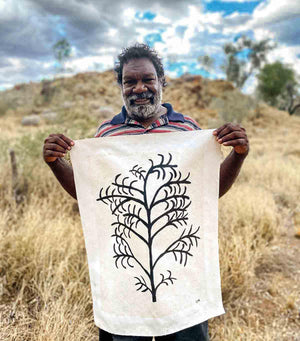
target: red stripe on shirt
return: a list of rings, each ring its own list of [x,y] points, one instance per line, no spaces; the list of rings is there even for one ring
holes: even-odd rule
[[[196,125],[196,126],[200,128],[198,123],[194,120],[189,117],[184,116],[184,119],[191,122]]]
[[[186,125],[187,124],[182,124],[173,122],[172,122],[171,126],[172,125],[184,128],[188,130],[196,130],[194,129],[193,128]]]
[[[158,130],[155,129],[151,129],[153,130],[148,130],[148,133],[162,133],[175,132],[172,130],[166,130],[158,129],[160,130],[156,129]]]
[[[108,136],[117,136],[125,134],[138,133],[143,132],[146,130],[144,129],[140,129],[130,130],[126,129],[126,130],[116,133],[114,133]]]
[[[117,125],[112,125],[108,127],[103,130],[100,131],[101,135],[102,134],[111,129],[114,129],[121,126],[124,126],[124,124],[121,124]]]

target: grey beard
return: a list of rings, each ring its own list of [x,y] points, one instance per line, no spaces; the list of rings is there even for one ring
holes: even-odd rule
[[[129,117],[141,122],[145,121],[156,116],[160,109],[162,97],[162,89],[160,86],[158,90],[154,97],[151,92],[146,92],[142,94],[138,95],[132,95],[128,97],[124,96],[122,91],[122,96],[123,100],[127,113]],[[149,104],[142,105],[138,105],[134,104],[134,100],[138,99],[142,99],[144,98],[149,98],[150,100]]]

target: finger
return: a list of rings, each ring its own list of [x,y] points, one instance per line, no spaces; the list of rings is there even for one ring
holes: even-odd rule
[[[223,130],[227,125],[228,124],[224,124],[224,125],[213,131],[213,135],[217,136],[221,130]]]
[[[57,160],[57,157],[45,157],[44,159],[47,163],[51,163]]]
[[[234,126],[239,126],[238,124],[234,125],[233,123],[227,123],[223,125],[214,131],[215,135],[217,135],[223,130],[227,128],[236,127]]]
[[[243,132],[240,127],[241,126],[235,125],[228,125],[222,129],[217,135],[218,140],[219,139],[226,135],[231,133],[232,132]]]
[[[215,134],[216,138],[221,137],[222,133],[223,135],[224,130],[225,132],[228,131],[228,125],[230,124],[226,124],[222,126],[216,130],[214,136]]]
[[[45,144],[45,150],[49,150],[58,151],[64,153],[66,153],[68,150],[57,144],[52,143],[49,143]]]
[[[238,131],[234,131],[230,133],[225,135],[221,138],[218,138],[217,142],[221,144],[224,142],[240,138],[242,138],[247,140],[247,138],[244,132]]]
[[[48,136],[53,137],[58,137],[62,140],[66,142],[69,146],[72,146],[76,143],[71,139],[62,134],[51,134]]]
[[[227,123],[223,125],[217,129],[213,131],[213,135],[217,136],[218,135],[223,131],[228,131],[228,129],[232,131],[237,130],[243,130],[245,133],[245,129],[239,124]]]
[[[60,138],[61,138],[67,143],[68,143],[69,146],[73,146],[75,144],[73,140],[69,138],[62,134],[61,133]]]
[[[44,154],[45,159],[47,157],[64,157],[65,155],[65,153],[59,152],[58,151],[46,150]]]
[[[239,146],[246,146],[248,145],[248,141],[242,138],[237,138],[239,139],[235,139],[227,141],[222,144],[225,146],[230,146],[234,147]]]
[[[51,144],[55,144],[59,145],[65,149],[66,150],[70,150],[71,148],[71,147],[65,140],[61,138],[57,135],[52,135],[54,136],[51,136],[45,140],[45,145],[50,143]]]

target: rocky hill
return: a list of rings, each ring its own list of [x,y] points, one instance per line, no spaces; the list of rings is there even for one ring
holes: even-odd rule
[[[119,112],[123,102],[112,70],[102,73],[84,73],[68,78],[42,82],[16,85],[13,89],[0,93],[0,237],[0,340],[14,341],[35,340],[89,340],[98,338],[93,321],[90,286],[84,241],[77,204],[63,190],[42,158],[42,148],[45,138],[51,133],[61,132],[74,139],[92,137],[99,123]],[[300,118],[256,102],[238,92],[230,83],[220,80],[212,81],[196,76],[187,75],[177,79],[168,79],[168,86],[164,89],[163,101],[172,103],[176,110],[194,117],[203,128],[216,126],[227,120],[242,121],[250,141],[250,151],[237,180],[230,190],[219,202],[219,249],[223,299],[226,314],[210,320],[210,335],[212,341],[272,341],[276,340],[291,341],[299,340],[300,320],[299,262],[300,258],[300,208],[299,203],[300,181],[300,143],[299,138]],[[231,149],[227,147],[224,151],[225,155]]]
[[[82,114],[96,116],[96,117],[106,119],[110,112],[115,113],[119,112],[122,102],[120,94],[120,89],[116,81],[113,71],[107,71],[102,73],[93,72],[85,73],[81,73],[69,78],[63,78],[37,83],[22,84],[16,85],[13,89],[0,93],[0,116],[6,114],[15,116],[38,115],[44,112],[63,112],[72,108],[81,111]],[[164,89],[163,101],[172,103],[175,110],[193,116],[199,120],[204,117],[206,122],[207,117],[216,117],[216,112],[208,109],[213,97],[223,97],[225,92],[231,91],[235,90],[232,84],[223,80],[208,80],[198,76],[186,75],[177,79],[167,79],[168,86]]]

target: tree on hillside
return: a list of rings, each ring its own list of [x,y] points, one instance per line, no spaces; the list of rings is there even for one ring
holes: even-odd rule
[[[289,113],[293,114],[300,105],[294,106],[294,100],[297,94],[297,84],[294,70],[278,61],[271,64],[266,64],[261,70],[258,76],[259,83],[258,86],[258,91],[262,98],[269,104],[274,106],[278,106],[282,109],[288,109]]]
[[[65,64],[67,60],[71,57],[72,49],[71,45],[70,44],[66,38],[60,40],[55,44],[53,46],[53,51],[55,58],[57,61],[59,65],[59,72],[61,72],[66,71]]]
[[[297,88],[297,86],[300,86],[296,82],[294,83],[289,82],[286,86],[286,91],[288,95],[289,101],[288,111],[290,115],[294,114],[300,107],[299,92]],[[296,104],[294,104],[295,99],[297,99],[298,97],[298,103]]]
[[[205,71],[209,73],[211,72],[214,66],[215,62],[213,58],[207,55],[200,55],[197,60]]]
[[[233,43],[228,43],[223,46],[224,51],[226,55],[226,62],[224,67],[227,79],[229,81],[233,82],[236,87],[242,88],[249,77],[257,70],[261,68],[261,66],[266,60],[267,53],[274,48],[274,45],[270,43],[269,39],[262,40],[258,42],[253,41],[249,38],[245,36],[241,36]]]

